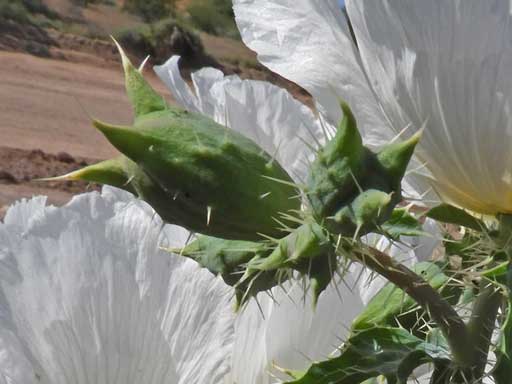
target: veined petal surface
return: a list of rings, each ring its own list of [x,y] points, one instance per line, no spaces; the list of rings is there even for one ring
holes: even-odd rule
[[[378,145],[389,140],[392,133],[369,86],[364,72],[361,67],[357,49],[351,37],[347,21],[341,10],[338,0],[233,0],[234,10],[238,27],[245,44],[257,53],[259,61],[273,71],[305,88],[314,98],[320,111],[332,125],[337,126],[341,118],[340,98],[347,102],[353,110],[366,143],[370,145]]]
[[[373,90],[391,126],[397,130],[409,125],[411,133],[425,126],[425,130],[416,153],[432,174],[434,188],[446,200],[480,213],[512,212],[512,115],[512,33],[511,4],[509,0],[431,0],[347,0],[346,5],[357,39],[365,69]]]
[[[113,384],[219,383],[228,371],[233,337],[233,317],[230,293],[221,281],[189,261],[161,250],[160,246],[177,246],[185,241],[186,232],[178,228],[164,225],[148,206],[119,190],[105,188],[102,194],[92,193],[77,196],[63,208],[47,207],[44,199],[21,202],[10,209],[0,229],[1,248],[0,255],[0,383],[96,384],[105,383]]]
[[[320,297],[316,310],[313,310],[310,293],[305,293],[301,282],[297,281],[273,289],[271,295],[262,292],[257,298],[258,301],[252,300],[237,319],[233,358],[233,369],[225,384],[264,384],[277,383],[290,378],[278,369],[306,370],[312,362],[325,359],[337,350],[347,335],[352,320],[363,307],[353,276],[347,275],[343,283],[331,284]]]
[[[169,89],[176,100],[184,108],[209,116],[219,123],[239,132],[253,140],[277,160],[297,182],[303,181],[307,173],[309,163],[313,158],[315,148],[325,140],[320,121],[316,118],[310,109],[292,97],[287,91],[269,83],[253,80],[242,80],[237,76],[224,76],[222,72],[213,68],[206,68],[192,74],[194,90],[190,89],[181,76],[178,65],[179,57],[174,55],[164,65],[153,68]]]

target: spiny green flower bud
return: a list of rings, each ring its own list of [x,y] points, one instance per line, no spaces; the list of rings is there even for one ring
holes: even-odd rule
[[[306,191],[307,196],[315,219],[326,226],[331,232],[347,236],[356,236],[363,235],[373,230],[388,219],[397,203],[401,202],[401,182],[416,145],[420,138],[421,132],[402,142],[387,145],[378,153],[374,153],[363,145],[353,114],[347,104],[341,103],[344,117],[336,134],[318,153],[316,158],[310,169]]]
[[[74,178],[91,180],[120,187],[135,193],[150,204],[165,221],[182,226],[192,231],[223,238],[245,240],[258,240],[265,236],[278,238],[284,236],[282,225],[278,221],[282,215],[289,215],[301,209],[299,195],[289,175],[273,158],[250,139],[201,115],[170,106],[149,85],[120,48],[125,73],[127,93],[135,111],[135,120],[133,126],[116,126],[94,120],[94,124],[124,156],[120,158],[74,174]]]

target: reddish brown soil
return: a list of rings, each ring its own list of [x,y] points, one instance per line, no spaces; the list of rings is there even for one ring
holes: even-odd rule
[[[39,150],[33,150],[15,149],[7,147],[0,147],[0,217],[4,214],[7,206],[15,200],[23,198],[29,198],[35,195],[48,195],[50,204],[63,205],[75,194],[91,190],[99,190],[98,185],[83,182],[55,181],[49,182],[37,181],[38,178],[61,175],[95,162],[94,160],[73,156],[66,152],[62,152],[55,154],[49,154]]]

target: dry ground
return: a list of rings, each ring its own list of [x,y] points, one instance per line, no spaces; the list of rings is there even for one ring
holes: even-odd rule
[[[40,194],[50,195],[52,203],[61,204],[69,200],[72,194],[85,190],[87,186],[79,184],[77,188],[64,183],[43,184],[31,181],[32,178],[58,175],[92,162],[114,156],[118,152],[90,125],[91,116],[113,123],[131,123],[130,107],[124,91],[122,70],[117,63],[101,67],[96,65],[41,58],[22,53],[0,52],[0,147],[0,208],[20,198]],[[155,76],[150,75],[148,70],[148,78],[161,93],[167,92]]]

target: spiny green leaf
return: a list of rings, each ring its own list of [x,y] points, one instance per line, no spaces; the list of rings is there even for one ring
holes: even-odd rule
[[[437,346],[426,342],[412,335],[404,329],[396,328],[382,328],[376,327],[359,332],[350,338],[342,349],[340,356],[312,365],[305,375],[289,384],[359,384],[368,379],[383,375],[393,382],[393,380],[400,384],[405,384],[415,368],[428,362],[449,361],[449,351],[441,346]]]
[[[465,211],[461,209],[448,204],[442,204],[429,210],[427,214],[427,217],[446,223],[458,225],[479,231],[484,231],[486,227],[484,223],[480,220],[471,215]]]
[[[267,271],[262,271],[256,274],[246,281],[241,281],[243,277],[246,264],[253,260],[263,259],[271,253],[273,248],[268,242],[255,242],[231,240],[222,239],[208,236],[199,236],[182,249],[175,249],[170,251],[192,259],[215,275],[220,275],[226,284],[234,287],[236,300],[236,309],[238,309],[246,302],[260,292],[268,290],[277,285],[284,282],[289,276],[281,273],[279,270]]]
[[[269,256],[262,258],[253,258],[248,264],[244,279],[251,279],[255,276],[263,272],[267,273],[273,271],[277,271],[285,269],[292,269],[299,272],[310,279],[310,288],[313,293],[313,305],[316,306],[319,295],[323,292],[330,282],[335,271],[336,267],[336,256],[328,233],[319,224],[312,222],[306,222],[285,237],[279,240],[277,245],[273,251]]]
[[[353,322],[352,326],[353,332],[377,326],[397,325],[397,318],[400,325],[408,329],[416,325],[418,314],[416,310],[417,304],[412,298],[392,283],[388,283],[372,298],[366,307]],[[417,264],[413,267],[413,271],[422,276],[434,289],[440,289],[444,287],[449,280],[449,278],[437,264],[429,262],[422,262]]]

